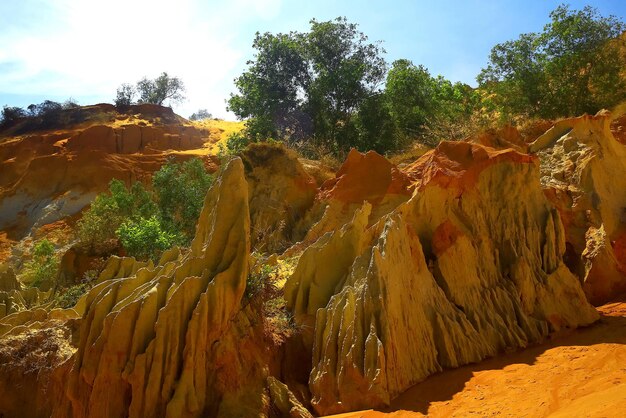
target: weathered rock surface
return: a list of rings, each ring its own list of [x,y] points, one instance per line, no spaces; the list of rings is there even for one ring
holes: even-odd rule
[[[327,233],[302,254],[295,272],[287,284],[285,295],[289,306],[303,324],[307,316],[315,318],[310,384],[313,405],[318,413],[326,414],[385,404],[410,386],[445,367],[454,367],[539,341],[556,329],[589,324],[597,319],[597,313],[587,302],[576,277],[564,266],[565,236],[558,212],[551,208],[540,188],[538,159],[511,150],[499,151],[465,143],[442,143],[437,149],[421,158],[410,170],[419,178],[412,198],[371,226],[371,206],[367,202],[355,215],[353,221],[337,231]],[[516,196],[506,200],[501,196]]]
[[[328,180],[322,184],[315,198],[314,204],[296,228],[301,232],[302,242],[298,247],[311,244],[327,232],[336,230],[351,220],[356,212],[364,202],[368,202],[372,205],[373,219],[377,219],[393,210],[401,203],[409,199],[413,189],[413,180],[382,156],[372,151],[363,154],[353,149],[334,177]]]
[[[565,228],[568,265],[582,279],[585,292],[592,303],[602,304],[626,290],[626,176],[626,147],[615,139],[611,129],[612,115],[605,112],[594,116],[586,116],[564,120],[559,122],[531,145],[530,150],[538,154],[542,161],[541,178],[547,196],[560,212]]]
[[[130,277],[103,281],[92,289],[86,297],[86,308],[81,324],[78,350],[71,360],[72,366],[68,373],[66,393],[55,406],[53,417],[138,417],[151,416],[186,417],[214,415],[224,403],[240,411],[255,407],[254,403],[236,402],[250,386],[240,386],[238,361],[247,364],[246,377],[251,379],[245,384],[253,386],[254,368],[262,368],[262,363],[247,358],[235,348],[253,328],[241,308],[241,300],[246,284],[250,248],[248,198],[242,163],[237,159],[228,164],[207,197],[190,253],[181,257],[177,251],[168,252],[154,268],[142,268]]]
[[[313,406],[317,415],[385,405],[412,385],[441,370],[456,367],[539,342],[555,331],[593,323],[599,316],[586,299],[579,280],[568,268],[571,247],[568,211],[554,208],[542,190],[538,157],[507,149],[500,151],[477,144],[444,142],[402,171],[378,154],[352,152],[337,174],[319,188],[294,155],[280,147],[257,145],[225,165],[208,194],[190,250],[167,250],[157,263],[142,263],[131,258],[111,257],[91,290],[72,309],[62,310],[44,306],[0,316],[0,360],[7,361],[31,342],[48,335],[55,344],[37,352],[33,367],[49,367],[42,381],[30,374],[24,382],[39,398],[28,409],[6,379],[0,379],[0,413],[13,416],[91,417],[311,416],[305,407]],[[295,321],[295,337],[288,342],[268,336],[260,312],[244,293],[250,276],[250,250],[279,253],[290,246],[282,255],[269,257],[274,265],[290,259],[283,291],[287,306]],[[584,254],[591,254],[613,237],[608,227],[615,207],[601,205],[598,217],[608,221],[585,228]],[[30,367],[26,361],[14,369],[0,362],[0,368],[13,377]],[[11,278],[0,275],[0,291],[17,292]],[[626,252],[626,243],[610,245],[616,259]],[[81,263],[68,256],[67,265],[78,271]],[[601,254],[590,257],[598,270]],[[118,159],[126,156],[96,151]],[[297,374],[280,370],[291,367]],[[55,340],[66,339],[67,347]]]
[[[139,118],[127,116],[128,124],[116,120],[73,125],[62,129],[30,132],[19,135],[0,138],[0,230],[10,230],[14,239],[19,239],[34,229],[78,213],[93,200],[96,194],[106,189],[110,180],[116,178],[130,183],[148,177],[170,158],[184,160],[196,156],[202,157],[209,168],[215,171],[217,160],[213,157],[208,159],[205,145],[209,140],[209,132],[193,126],[182,125],[182,119],[173,114],[170,109],[149,105],[136,106]],[[106,106],[93,106],[79,109],[85,112],[112,112],[121,117]]]
[[[317,189],[315,179],[306,172],[293,151],[287,150],[284,146],[265,144],[251,144],[242,154],[249,191],[250,216],[252,221],[251,230],[252,247],[257,251],[270,253],[281,252],[293,242],[302,238],[295,229],[296,225],[313,204]]]

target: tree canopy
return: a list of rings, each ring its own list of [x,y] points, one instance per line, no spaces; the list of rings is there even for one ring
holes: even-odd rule
[[[249,135],[296,141],[306,138],[313,138],[335,148],[346,148],[358,144],[358,134],[353,119],[363,103],[371,96],[376,94],[386,72],[386,64],[381,55],[385,52],[378,43],[370,43],[355,23],[349,23],[344,17],[324,22],[310,20],[310,31],[305,33],[295,32],[274,34],[268,33],[256,34],[253,45],[256,52],[253,60],[248,61],[248,69],[234,81],[239,93],[231,95],[228,106],[239,118],[248,119],[247,127]]]
[[[116,106],[127,106],[135,103],[135,96],[139,96],[136,102],[140,104],[147,103],[151,104],[162,105],[167,101],[170,105],[182,102],[185,98],[184,94],[185,90],[184,83],[177,77],[171,77],[164,71],[160,76],[154,79],[149,79],[145,77],[138,81],[135,86],[127,83],[124,83],[118,87],[115,102]]]
[[[502,110],[507,113],[546,117],[570,116],[586,113],[594,113],[603,107],[611,107],[626,97],[626,81],[622,74],[626,63],[623,53],[626,43],[626,38],[620,36],[626,28],[623,22],[614,16],[602,17],[596,9],[589,6],[577,11],[563,4],[550,13],[550,20],[541,33],[522,34],[518,39],[496,45],[491,52],[488,65],[477,78],[481,87],[494,94]]]

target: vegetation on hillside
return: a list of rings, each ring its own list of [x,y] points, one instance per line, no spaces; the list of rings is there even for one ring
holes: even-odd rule
[[[4,106],[0,114],[0,130],[8,129],[14,126],[22,120],[28,120],[31,129],[49,129],[58,128],[73,123],[81,121],[82,117],[81,112],[64,112],[64,110],[77,109],[80,107],[75,100],[71,98],[63,103],[47,100],[38,104],[31,104],[25,109],[17,107]]]
[[[33,287],[40,287],[49,288],[59,272],[59,260],[55,253],[55,247],[50,241],[44,239],[37,242],[33,247],[32,258],[29,262],[25,264],[22,274],[21,280]]]
[[[493,101],[501,112],[507,116],[524,115],[548,118],[579,115],[583,113],[594,113],[604,107],[611,108],[626,98],[626,78],[624,74],[626,63],[623,54],[626,43],[626,38],[620,36],[626,29],[626,25],[614,16],[604,17],[598,14],[597,10],[589,6],[579,11],[570,10],[568,6],[562,5],[550,13],[551,22],[545,26],[542,32],[522,34],[518,39],[496,45],[491,52],[488,66],[477,76],[481,89],[492,95]]]
[[[112,180],[109,187],[109,192],[99,194],[92,203],[90,209],[84,212],[78,223],[78,238],[82,245],[88,247],[95,252],[100,252],[119,243],[129,255],[142,259],[157,259],[163,251],[175,245],[188,245],[194,236],[195,228],[206,194],[213,181],[213,176],[207,173],[201,160],[196,158],[182,163],[169,162],[154,174],[150,191],[143,184],[136,182],[129,188],[119,180]]]
[[[185,98],[184,94],[185,90],[184,83],[177,77],[171,77],[164,71],[160,76],[154,79],[149,79],[144,77],[134,85],[124,83],[118,87],[115,100],[115,106],[120,107],[129,106],[133,104],[151,104],[162,105],[168,100],[170,105],[182,102]]]

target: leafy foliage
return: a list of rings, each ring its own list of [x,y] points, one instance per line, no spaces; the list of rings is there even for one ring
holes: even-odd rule
[[[506,114],[521,114],[544,117],[572,116],[584,113],[594,113],[603,107],[612,107],[626,96],[626,82],[621,74],[626,62],[621,52],[626,45],[625,38],[620,37],[626,26],[614,16],[601,17],[595,8],[588,6],[578,11],[570,10],[568,6],[562,4],[550,13],[551,22],[545,26],[543,32],[524,34],[515,40],[496,45],[491,51],[489,64],[477,78],[481,87],[494,94],[502,112]]]
[[[470,119],[481,103],[481,96],[469,86],[461,83],[453,83],[440,76],[434,78],[424,66],[415,66],[410,60],[396,60],[387,76],[385,88],[385,94],[390,110],[390,114],[405,142],[411,139],[418,139],[429,145],[434,145],[442,139],[460,139],[465,132],[458,129],[459,121]],[[455,129],[446,129],[453,126]]]
[[[120,180],[112,180],[109,186],[109,192],[98,195],[90,207],[78,222],[78,234],[81,244],[89,246],[94,252],[101,252],[119,240],[128,254],[142,259],[157,258],[163,250],[177,244],[187,245],[193,237],[197,221],[207,192],[214,178],[207,173],[201,160],[193,159],[183,163],[167,162],[153,176],[152,191],[148,191],[141,183],[136,182],[129,189]]]
[[[26,264],[23,274],[24,276],[24,281],[28,283],[33,287],[40,287],[46,285],[50,285],[51,281],[55,278],[59,270],[59,261],[55,254],[55,248],[53,244],[45,238],[34,245],[33,252],[33,257],[31,261]]]
[[[126,83],[122,83],[118,88],[116,94],[115,105],[118,107],[122,107],[129,106],[133,104],[136,93],[136,89],[133,85]]]
[[[365,35],[359,31],[356,24],[348,23],[345,18],[338,18],[333,21],[321,22],[311,19],[311,29],[308,33],[291,32],[287,34],[257,33],[252,46],[257,52],[253,60],[248,62],[249,68],[234,81],[239,93],[232,95],[228,103],[229,109],[242,119],[247,119],[246,135],[255,140],[268,138],[285,139],[294,142],[307,138],[332,145],[336,149],[346,149],[359,142],[357,129],[352,119],[362,104],[373,94],[384,77],[386,66],[381,56],[384,51],[378,44],[368,43]]]
[[[91,285],[88,283],[82,283],[70,287],[56,297],[56,304],[61,308],[66,309],[74,307],[80,298],[82,296],[90,289]]]
[[[145,77],[138,81],[135,86],[127,83],[124,83],[119,86],[116,93],[115,105],[119,107],[129,106],[135,103],[135,96],[139,96],[137,103],[141,104],[146,103],[159,105],[163,105],[167,100],[170,104],[182,102],[185,98],[184,94],[185,90],[184,84],[179,78],[170,76],[164,71],[160,76],[155,79],[149,79]]]
[[[136,220],[140,218],[150,217],[157,214],[157,208],[150,194],[141,183],[137,182],[132,185],[129,191],[121,180],[113,179],[109,185],[109,193],[102,193],[96,197],[89,210],[84,213],[78,224],[78,235],[81,243],[89,246],[97,252],[101,247],[106,246],[107,242],[117,238],[116,231],[125,220],[130,219]]]
[[[189,120],[194,121],[198,121],[202,120],[211,119],[212,118],[212,114],[207,111],[209,110],[205,109],[201,109],[189,116]]]
[[[143,78],[137,82],[136,88],[139,95],[138,104],[147,103],[161,105],[168,99],[171,103],[181,103],[185,98],[184,94],[185,88],[183,83],[178,77],[171,77],[164,71],[160,76],[153,80]]]
[[[181,164],[169,163],[156,172],[153,178],[153,186],[161,220],[167,230],[181,236],[183,244],[190,242],[194,235],[196,223],[202,209],[204,198],[213,181],[213,177],[207,173],[202,161],[198,159],[192,159]]]
[[[7,128],[12,126],[21,118],[27,116],[25,111],[19,107],[12,107],[5,105],[2,110],[0,121],[0,128]]]
[[[168,232],[163,228],[162,224],[156,216],[148,218],[139,218],[136,220],[127,220],[117,229],[116,233],[119,238],[122,245],[129,255],[142,259],[152,259],[155,261],[163,251],[172,247],[176,241],[176,234]]]

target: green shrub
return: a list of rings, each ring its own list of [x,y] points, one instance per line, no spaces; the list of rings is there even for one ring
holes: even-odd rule
[[[81,243],[88,246],[97,251],[108,242],[117,238],[116,231],[125,220],[143,218],[154,216],[157,212],[157,208],[150,194],[141,183],[136,182],[129,191],[121,180],[113,179],[109,185],[109,193],[103,193],[97,196],[90,208],[83,215],[78,224],[78,236]]]
[[[176,241],[176,235],[166,231],[162,227],[161,223],[155,215],[149,218],[141,218],[136,221],[131,220],[123,222],[116,232],[122,245],[128,254],[139,259],[152,259],[156,262],[163,251],[172,247]]]
[[[251,299],[257,294],[263,291],[269,283],[271,276],[274,272],[274,268],[270,265],[264,264],[260,268],[256,269],[253,268],[249,273],[246,281],[246,285],[245,296],[247,300]]]
[[[56,277],[59,270],[59,261],[55,254],[55,249],[53,244],[45,238],[35,244],[33,251],[33,257],[31,261],[26,264],[23,273],[23,280],[28,283],[33,287],[41,287],[45,285],[49,286]]]
[[[74,307],[82,295],[83,296],[90,288],[90,283],[82,283],[68,288],[56,298],[56,302],[59,307],[66,309]]]
[[[196,158],[183,163],[168,162],[155,173],[152,182],[152,191],[148,191],[141,183],[137,182],[128,189],[120,180],[111,180],[108,193],[99,194],[78,223],[78,236],[81,243],[90,247],[97,252],[110,247],[112,241],[119,240],[128,254],[141,259],[157,258],[162,251],[176,244],[188,245],[194,237],[196,224],[203,206],[205,196],[213,181],[213,176],[207,173],[201,160]]]
[[[199,121],[203,120],[210,119],[212,118],[212,114],[207,111],[209,110],[205,109],[201,109],[189,116],[189,120],[194,121]]]
[[[179,243],[186,245],[191,242],[195,233],[195,227],[204,203],[204,199],[213,181],[213,176],[208,173],[200,159],[195,158],[181,164],[179,163],[169,162],[156,172],[153,178],[154,197],[164,229],[177,236]]]

